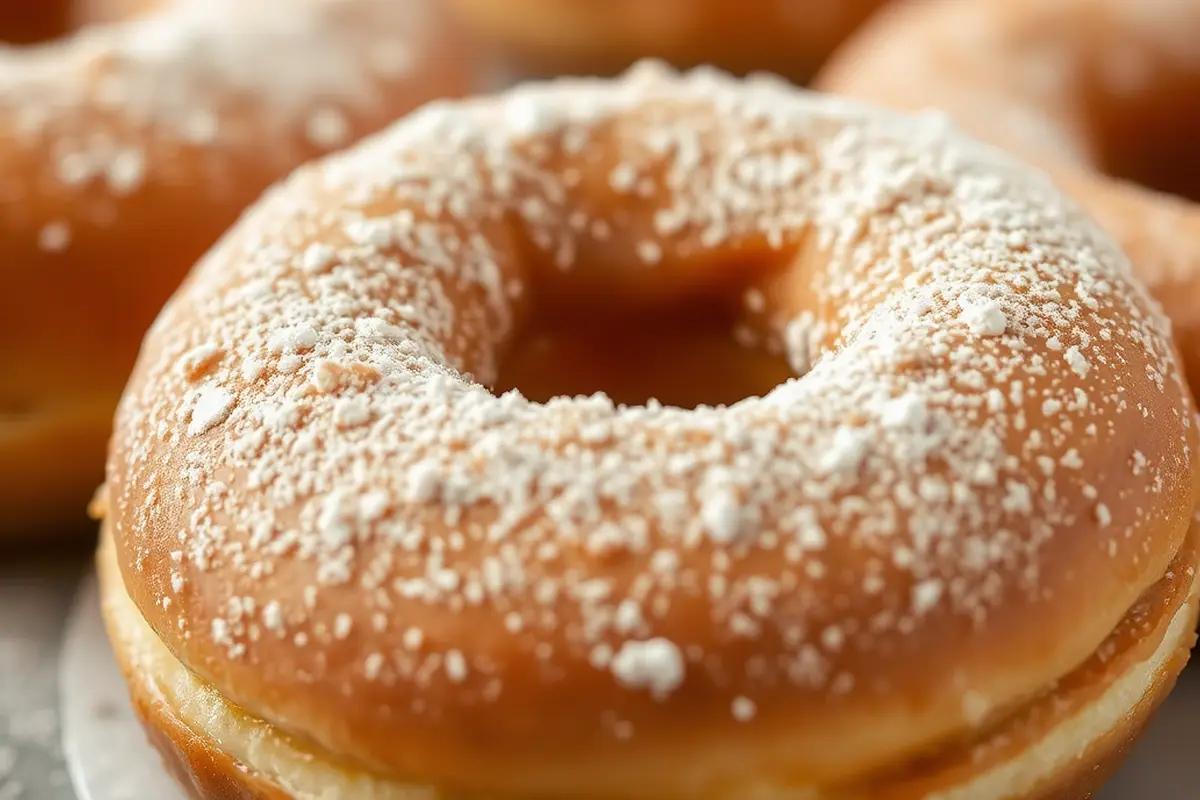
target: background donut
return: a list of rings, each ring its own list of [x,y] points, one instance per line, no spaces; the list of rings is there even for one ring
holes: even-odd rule
[[[446,0],[465,28],[519,75],[593,74],[614,75],[641,58],[656,57],[682,67],[708,64],[737,72],[770,71],[801,82],[809,77],[836,45],[887,0],[608,0]]]
[[[23,0],[3,0],[0,4],[0,45],[6,44],[15,45],[38,42],[61,35],[69,26],[71,0],[43,0],[39,2],[27,2]]]
[[[0,374],[0,536],[32,534],[69,521],[83,522],[82,507],[100,479],[112,412],[145,330],[188,269],[267,185],[313,156],[346,145],[427,100],[464,91],[469,83],[454,36],[429,4],[375,0],[216,0],[208,2],[137,3],[138,19],[84,28],[58,42],[0,51]],[[92,19],[117,13],[112,3],[64,7]],[[120,13],[136,10],[123,2]]]
[[[941,108],[974,135],[1012,151],[1049,172],[1108,230],[1131,257],[1136,272],[1169,314],[1194,387],[1200,387],[1200,201],[1200,93],[1200,3],[1195,0],[1016,0],[905,0],[884,11],[847,42],[816,79],[820,88],[904,109]]]

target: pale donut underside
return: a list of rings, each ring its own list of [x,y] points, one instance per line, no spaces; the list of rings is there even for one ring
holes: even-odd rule
[[[772,785],[768,775],[753,790],[754,798],[804,798],[808,800],[959,800],[1020,796],[1026,800],[1085,798],[1111,774],[1186,664],[1195,636],[1197,601],[1194,566],[1179,564],[1175,578],[1162,580],[1139,602],[1099,651],[1046,695],[1017,710],[972,741],[857,786],[834,789]],[[324,797],[411,800],[468,799],[471,795],[443,787],[389,781],[337,762],[262,721],[249,717],[179,664],[144,621],[126,593],[107,533],[98,559],[106,624],[141,722],[168,770],[197,800]],[[706,794],[708,800],[739,800],[750,795],[746,789]]]
[[[465,92],[468,80],[445,24],[425,1],[397,3],[390,0],[174,0],[81,1],[70,5],[80,21],[111,20],[39,46],[0,49],[0,386],[0,537],[44,535],[59,523],[85,522],[84,507],[101,477],[112,414],[145,331],[184,275],[261,191],[304,161],[346,145],[432,98]]]
[[[804,92],[772,80],[739,81],[707,70],[681,76],[649,64],[618,80],[530,84],[496,97],[431,106],[351,151],[305,166],[256,204],[199,266],[151,331],[118,413],[103,503],[127,593],[163,647],[228,703],[382,779],[496,796],[709,795],[761,785],[836,788],[903,766],[941,744],[975,738],[1088,661],[1154,587],[1194,564],[1186,542],[1196,500],[1194,416],[1165,320],[1112,242],[1044,177],[930,117],[906,117]],[[489,390],[516,335],[548,315],[568,318],[598,300],[651,314],[705,298],[732,300],[741,342],[785,355],[795,376],[765,394],[724,407],[617,406],[603,395],[537,401]],[[1169,664],[1188,638],[1176,630],[1160,654]]]

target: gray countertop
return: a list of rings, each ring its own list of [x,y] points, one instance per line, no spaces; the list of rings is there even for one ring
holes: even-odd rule
[[[86,553],[81,551],[55,559],[0,552],[0,800],[75,800],[63,761],[59,732],[58,685],[57,665],[61,634],[72,601],[75,586],[86,565]]]
[[[87,572],[88,552],[77,550],[55,559],[0,552],[0,800],[76,800],[63,759],[60,732],[58,661],[63,630],[80,578]],[[1194,752],[1200,739],[1200,667],[1186,673],[1179,687],[1118,776],[1097,800],[1193,800],[1200,795],[1200,761]]]

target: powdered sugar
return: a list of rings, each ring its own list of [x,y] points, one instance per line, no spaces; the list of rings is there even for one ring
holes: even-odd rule
[[[219,596],[251,575],[264,594],[302,580],[313,602],[278,599],[290,630],[308,634],[305,646],[286,651],[310,675],[324,675],[322,635],[340,612],[355,615],[355,635],[341,642],[345,691],[389,699],[396,724],[435,724],[505,693],[509,681],[555,693],[576,670],[597,678],[580,708],[619,707],[635,696],[665,707],[694,681],[723,717],[765,716],[769,708],[754,686],[795,697],[842,695],[885,675],[878,652],[951,617],[978,634],[996,613],[1029,613],[1061,584],[1039,570],[1045,551],[1080,536],[1113,539],[1132,560],[1133,515],[1093,520],[1083,484],[1112,459],[1122,432],[1136,425],[1153,455],[1123,501],[1123,509],[1152,508],[1158,491],[1189,473],[1186,402],[1162,317],[1130,279],[1125,258],[1047,181],[938,123],[884,114],[766,82],[738,82],[705,71],[683,78],[646,68],[624,81],[525,86],[513,95],[445,105],[410,119],[361,147],[306,168],[268,194],[203,264],[153,339],[121,410],[110,484],[134,558],[155,548],[161,530],[185,530],[183,567],[210,584],[182,624],[230,616]],[[503,347],[538,303],[538,275],[569,284],[576,268],[618,290],[667,268],[722,287],[745,272],[746,326],[760,345],[789,355],[796,375],[767,394],[723,408],[621,407],[602,395],[534,403],[517,393],[492,394]],[[173,366],[202,341],[225,351],[201,385],[230,393],[227,418],[199,445],[179,438],[179,406],[196,390]],[[785,267],[760,273],[740,268],[739,253],[763,251]],[[259,659],[253,638],[226,625],[234,658]],[[141,502],[144,484],[181,500],[160,507]],[[601,230],[608,273],[592,261]],[[405,624],[368,628],[375,613]],[[571,724],[615,730],[598,716]],[[169,618],[155,627],[166,639],[178,626]],[[308,687],[279,684],[302,699]],[[242,364],[262,362],[251,381]]]
[[[1007,319],[1000,304],[991,298],[970,298],[964,295],[959,301],[962,308],[961,318],[972,332],[981,336],[1001,336],[1007,328]]]
[[[740,696],[734,699],[731,707],[731,711],[734,719],[740,722],[747,722],[753,719],[757,711],[756,704],[750,699],[746,697]]]
[[[0,116],[17,121],[5,130],[11,146],[45,166],[30,185],[14,184],[5,190],[33,196],[51,185],[100,190],[81,195],[69,211],[90,221],[125,209],[112,201],[136,196],[147,187],[181,182],[181,149],[204,148],[219,155],[196,160],[195,173],[186,179],[193,203],[221,198],[230,190],[230,168],[253,147],[260,164],[281,171],[298,162],[297,141],[324,152],[347,143],[351,134],[361,135],[362,117],[379,109],[382,97],[408,90],[416,101],[426,92],[416,81],[429,79],[419,71],[437,57],[428,52],[434,26],[426,1],[395,3],[388,0],[267,0],[260,2],[169,0],[136,20],[86,27],[71,38],[40,48],[0,50]],[[74,220],[46,220],[36,233],[41,249],[56,253],[69,247]]]
[[[636,689],[647,689],[657,696],[664,696],[678,688],[684,679],[685,669],[681,651],[675,644],[665,639],[659,638],[643,641],[628,640],[616,654],[611,663],[612,673],[621,684]]]
[[[38,232],[38,245],[44,251],[52,253],[58,253],[66,250],[70,243],[71,237],[71,229],[67,222],[59,220],[46,223]]]
[[[187,431],[190,436],[198,436],[207,432],[227,418],[235,402],[235,397],[227,390],[218,386],[206,386],[196,394]]]

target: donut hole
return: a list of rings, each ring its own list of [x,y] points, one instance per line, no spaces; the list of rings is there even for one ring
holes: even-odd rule
[[[682,308],[648,308],[613,311],[577,309],[576,313],[538,318],[523,331],[503,358],[493,390],[498,394],[515,388],[532,401],[545,402],[556,397],[590,395],[601,391],[618,404],[636,406],[653,401],[680,408],[729,405],[749,397],[761,396],[794,375],[782,357],[744,342],[737,313],[712,301]]]
[[[1132,90],[1115,97],[1111,85],[1095,88],[1087,106],[1090,118],[1087,126],[1091,139],[1091,148],[1098,167],[1110,176],[1133,182],[1148,188],[1200,202],[1200,74],[1161,74]]]

